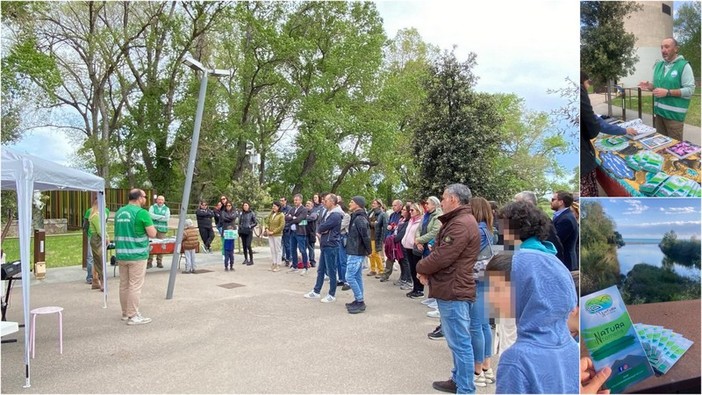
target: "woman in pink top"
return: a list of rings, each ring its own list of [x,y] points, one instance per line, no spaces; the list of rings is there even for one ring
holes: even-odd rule
[[[418,282],[416,270],[416,266],[421,257],[413,253],[413,248],[415,241],[416,230],[418,229],[422,222],[423,211],[418,203],[410,203],[410,218],[403,238],[401,243],[404,249],[404,252],[409,262],[410,273],[413,282]]]

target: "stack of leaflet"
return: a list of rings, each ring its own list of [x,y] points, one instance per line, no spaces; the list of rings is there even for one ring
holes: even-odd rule
[[[648,325],[637,322],[634,326],[645,351],[648,359],[652,367],[661,374],[667,373],[670,369],[694,343],[694,342],[671,330],[660,326]]]
[[[612,152],[613,151],[619,151],[629,147],[629,141],[626,137],[622,136],[615,136],[613,137],[603,138],[595,140],[595,147],[600,151]]]
[[[656,132],[655,128],[651,127],[652,126],[645,125],[641,119],[635,119],[630,121],[624,122],[618,125],[619,126],[626,129],[631,127],[637,131],[637,135],[634,136],[626,135],[629,138],[633,140],[639,140],[652,134]]]
[[[702,149],[701,147],[688,141],[682,141],[666,148],[666,151],[678,158],[683,159],[700,152]]]
[[[642,150],[633,155],[627,156],[625,159],[628,166],[637,171],[641,170],[656,173],[662,170],[664,162],[664,158],[660,155],[650,150]]]

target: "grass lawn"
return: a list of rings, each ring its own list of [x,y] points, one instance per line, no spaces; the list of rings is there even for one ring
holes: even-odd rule
[[[47,269],[70,266],[82,265],[82,231],[79,230],[59,235],[47,235],[45,242],[45,257]],[[11,262],[20,259],[19,252],[19,239],[7,237],[4,242],[2,247],[7,256],[7,262]],[[220,237],[216,236],[211,245],[212,251],[220,251],[222,246]],[[255,247],[264,246],[268,246],[268,239],[259,239],[254,237],[252,244]],[[34,248],[33,237],[30,243],[30,259],[33,263],[33,254]],[[108,222],[108,234],[113,235],[113,223]],[[237,253],[242,253],[241,244],[238,238],[237,243]]]
[[[686,117],[685,122],[687,124],[700,127],[701,123],[700,111],[701,99],[701,95],[693,95],[691,101]],[[642,112],[648,114],[652,113],[652,95],[642,95]],[[638,97],[633,96],[631,98],[627,97],[626,104],[627,109],[638,111]],[[620,106],[622,102],[620,98],[613,99],[613,105]]]

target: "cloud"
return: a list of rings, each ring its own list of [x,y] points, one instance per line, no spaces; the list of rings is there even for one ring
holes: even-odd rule
[[[623,201],[629,206],[625,208],[623,215],[638,215],[643,213],[649,209],[649,206],[646,206],[642,201],[633,199],[627,199]]]
[[[65,133],[54,128],[41,128],[25,133],[22,139],[17,144],[7,146],[20,153],[25,153],[66,166],[70,166],[70,157],[75,151],[75,144],[71,143]]]
[[[638,228],[655,227],[659,227],[680,226],[678,227],[687,226],[700,226],[702,223],[702,221],[698,220],[692,220],[688,221],[672,221],[650,222],[628,224],[624,225],[627,227]]]
[[[666,214],[694,214],[698,212],[698,208],[692,207],[660,207],[660,211],[661,211]]]
[[[391,2],[381,1],[376,3],[384,22],[386,33],[392,39],[400,28],[416,28],[424,41],[449,50],[455,45],[457,58],[464,59],[470,51],[477,54],[477,65],[474,71],[479,78],[476,89],[480,91],[514,93],[525,99],[527,108],[545,112],[563,105],[545,91],[563,86],[565,77],[575,78],[579,71],[579,2],[542,1],[514,2],[507,4],[487,2],[441,1],[413,1]]]

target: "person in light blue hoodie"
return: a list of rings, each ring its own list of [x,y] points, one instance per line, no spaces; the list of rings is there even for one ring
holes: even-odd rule
[[[548,219],[542,211],[527,202],[512,202],[499,211],[503,226],[517,235],[522,242],[519,250],[514,253],[510,272],[495,276],[488,263],[489,302],[496,305],[505,300],[504,290],[509,289],[507,303],[511,302],[511,313],[516,318],[517,330],[517,341],[501,355],[497,370],[496,393],[579,393],[579,349],[568,328],[566,320],[577,304],[577,296],[571,274],[556,257],[556,250],[552,243],[545,240],[548,235]],[[504,304],[500,315],[505,315]]]

